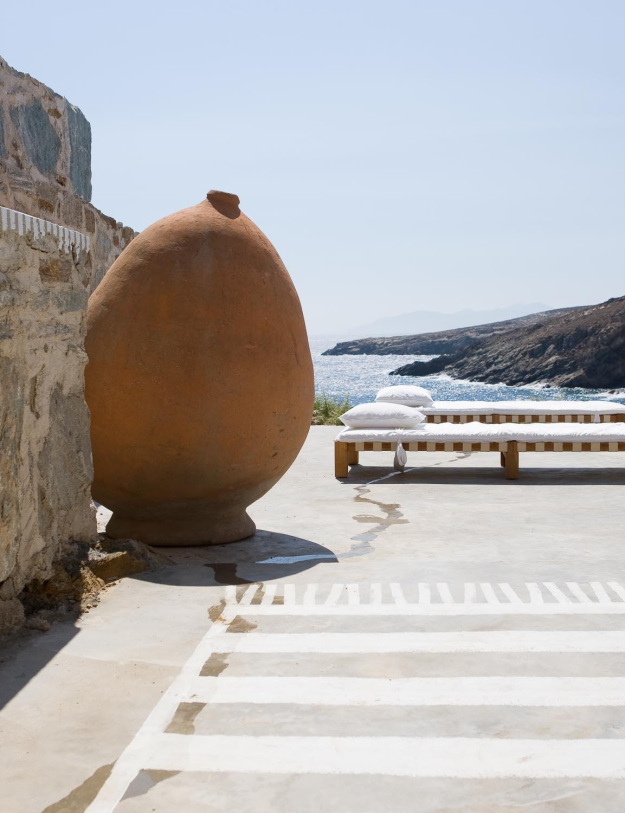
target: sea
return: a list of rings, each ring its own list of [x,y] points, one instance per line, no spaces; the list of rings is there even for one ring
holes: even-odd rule
[[[514,387],[503,384],[487,384],[471,381],[453,379],[443,374],[421,377],[389,375],[392,370],[416,360],[425,361],[435,357],[419,355],[358,355],[322,356],[323,352],[346,337],[311,337],[310,342],[315,374],[315,390],[317,394],[322,394],[341,399],[348,397],[352,406],[362,403],[374,401],[377,391],[383,387],[402,383],[419,385],[429,390],[435,400],[475,400],[486,401],[521,400],[607,400],[625,404],[625,390],[611,391],[580,388],[565,388],[537,384]]]

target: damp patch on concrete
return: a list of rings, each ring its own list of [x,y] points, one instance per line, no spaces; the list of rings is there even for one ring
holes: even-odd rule
[[[226,634],[231,633],[245,633],[253,631],[258,625],[245,619],[241,616],[237,615],[229,625],[226,630]]]
[[[384,516],[378,516],[371,514],[357,514],[352,517],[357,522],[374,526],[368,530],[356,535],[351,538],[355,543],[349,552],[337,555],[339,559],[349,558],[373,552],[374,548],[371,544],[377,537],[391,526],[401,524],[408,524],[409,520],[405,519],[399,503],[382,503],[364,495],[371,493],[371,489],[367,488],[368,484],[356,487],[357,494],[353,499],[358,503],[366,503],[376,506]]]
[[[352,544],[349,551],[338,555],[338,559],[342,560],[357,557],[373,553],[375,549],[368,540],[365,540]]]
[[[173,718],[167,728],[165,733],[170,733],[188,735],[192,735],[196,732],[194,723],[197,716],[206,706],[207,704],[203,702],[181,702],[177,708]]]
[[[250,579],[240,578],[237,574],[238,563],[213,563],[211,564],[206,564],[205,566],[213,569],[215,581],[219,584],[224,585],[246,585],[250,584]]]
[[[83,813],[96,797],[102,787],[108,778],[115,763],[111,763],[100,767],[87,779],[80,785],[74,789],[66,796],[57,802],[45,808],[41,813]]]
[[[251,600],[251,605],[260,605],[264,597],[265,597],[264,584],[260,583],[258,588]]]
[[[210,607],[208,611],[208,615],[210,620],[214,622],[221,616],[226,605],[225,599],[222,599],[219,603]]]
[[[229,665],[228,660],[228,653],[212,653],[208,659],[204,664],[200,673],[200,677],[217,677],[225,671]]]
[[[161,782],[178,775],[181,771],[157,770],[149,769],[140,771],[131,783],[121,801],[131,798],[147,794],[154,787]]]

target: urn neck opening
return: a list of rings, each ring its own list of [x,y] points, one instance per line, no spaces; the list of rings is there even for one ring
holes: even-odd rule
[[[235,194],[217,190],[210,190],[207,195],[207,199],[216,207],[223,206],[230,207],[238,209],[240,202],[239,197]]]

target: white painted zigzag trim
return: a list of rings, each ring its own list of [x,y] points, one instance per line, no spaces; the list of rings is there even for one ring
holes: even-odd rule
[[[617,614],[625,612],[625,588],[617,582],[590,582],[585,587],[575,582],[567,582],[559,586],[553,582],[528,582],[514,588],[508,583],[471,583],[451,586],[447,583],[419,583],[416,602],[407,600],[399,583],[361,585],[356,583],[336,583],[331,585],[311,584],[251,584],[246,588],[227,586],[225,592],[226,604],[250,609],[256,614],[264,614],[260,608],[274,606],[275,598],[280,600],[278,606],[300,608],[314,607],[323,614],[354,607],[386,608],[392,612],[397,607],[409,613],[440,615],[453,614],[459,609],[469,614],[481,614],[484,610],[504,614],[540,611],[540,615],[557,613],[559,608],[570,614],[604,612]]]
[[[67,228],[43,219],[39,218],[11,209],[0,207],[0,227],[3,232],[14,232],[21,236],[31,234],[35,239],[45,235],[51,235],[58,240],[59,250],[71,254],[72,246],[76,247],[77,252],[84,251],[90,252],[90,237],[78,231]]]

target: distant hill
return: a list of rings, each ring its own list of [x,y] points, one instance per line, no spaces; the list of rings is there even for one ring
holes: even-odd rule
[[[600,389],[617,389],[625,387],[625,296],[592,306],[547,312],[548,318],[529,324],[519,324],[512,329],[492,333],[451,350],[430,362],[415,362],[395,370],[394,374],[422,376],[443,371],[453,377],[489,383],[504,383],[510,385],[519,385],[543,382],[558,386]]]
[[[503,321],[548,310],[549,306],[537,302],[527,304],[519,304],[497,309],[479,311],[473,310],[463,310],[452,313],[445,313],[422,310],[379,319],[373,322],[359,326],[347,332],[352,338],[381,337],[422,334]]]
[[[397,336],[386,338],[375,338],[357,339],[338,343],[332,348],[325,351],[322,355],[357,355],[362,354],[385,355],[393,354],[404,355],[420,355],[453,354],[483,339],[523,327],[529,327],[540,324],[560,315],[574,312],[584,308],[566,308],[546,311],[503,321],[415,335]]]

